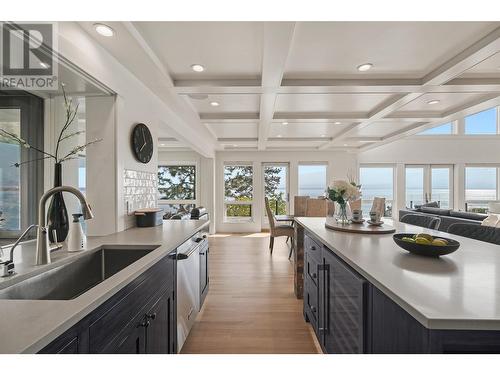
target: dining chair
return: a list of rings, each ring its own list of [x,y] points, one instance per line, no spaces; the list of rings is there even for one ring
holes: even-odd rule
[[[293,241],[294,233],[294,227],[291,225],[281,224],[277,224],[274,214],[270,207],[269,201],[267,197],[265,197],[265,205],[270,227],[270,242],[269,246],[271,255],[273,251],[274,242],[274,238],[282,236],[290,237],[292,239],[291,246],[288,258],[290,259],[293,251],[294,245],[294,239]]]
[[[400,222],[418,226],[431,229],[437,230],[441,222],[441,218],[429,216],[414,214],[408,214],[400,218]]]
[[[370,212],[374,211],[379,213],[381,217],[384,217],[385,215],[385,203],[386,199],[382,197],[374,197],[372,207],[370,211]]]
[[[309,198],[309,196],[295,196],[294,199],[294,216],[299,217],[306,216],[307,202]]]
[[[499,245],[500,245],[500,228],[479,225],[466,223],[456,223],[449,226],[448,233],[470,238]]]

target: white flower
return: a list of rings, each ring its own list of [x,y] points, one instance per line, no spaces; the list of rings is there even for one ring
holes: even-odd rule
[[[335,180],[330,185],[328,189],[333,190],[343,197],[347,201],[353,201],[359,199],[361,195],[360,190],[349,182],[344,180]]]

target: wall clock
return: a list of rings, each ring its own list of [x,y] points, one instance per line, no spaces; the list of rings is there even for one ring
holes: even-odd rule
[[[151,133],[148,127],[144,123],[139,123],[134,127],[131,140],[133,152],[137,160],[141,162],[146,164],[151,160],[153,153],[153,146],[154,148],[153,139]]]

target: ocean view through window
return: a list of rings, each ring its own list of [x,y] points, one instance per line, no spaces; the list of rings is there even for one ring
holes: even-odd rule
[[[367,217],[371,209],[374,197],[386,198],[386,207],[385,216],[392,216],[392,210],[394,198],[394,168],[390,166],[386,167],[365,166],[360,168],[360,180],[362,196],[362,206],[363,216]]]
[[[319,197],[325,195],[327,184],[327,165],[323,164],[319,164],[303,165],[302,164],[298,166],[298,190],[299,196]]]
[[[498,167],[465,167],[465,198],[467,209],[467,211],[474,212],[485,213],[487,212],[488,204],[491,201],[497,200],[497,191]]]

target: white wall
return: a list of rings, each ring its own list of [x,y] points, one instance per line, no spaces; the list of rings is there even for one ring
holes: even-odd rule
[[[94,218],[96,225],[103,224],[116,219],[114,231],[122,231],[134,223],[126,214],[126,207],[123,196],[123,170],[128,169],[157,173],[157,150],[153,155],[152,161],[146,165],[135,160],[130,147],[130,135],[133,127],[137,122],[142,122],[148,125],[155,141],[158,137],[158,131],[160,124],[164,123],[174,127],[179,123],[179,118],[155,95],[140,81],[104,49],[77,24],[72,22],[61,22],[59,26],[59,49],[60,53],[83,70],[108,87],[117,94],[114,106],[115,126],[115,173],[114,178],[116,182],[115,192],[107,197],[109,202],[104,213]],[[89,169],[88,173],[100,174],[100,170],[93,170]],[[89,182],[93,179],[88,176]],[[107,156],[103,153],[102,158]]]
[[[500,164],[500,136],[494,136],[418,136],[393,142],[358,154],[358,164],[393,164],[396,168],[395,195],[396,201],[394,215],[400,209],[405,207],[404,181],[406,164],[454,164],[454,209],[465,209],[465,190],[464,169],[466,164]]]
[[[334,179],[346,179],[349,174],[357,174],[357,161],[356,154],[344,152],[312,151],[265,151],[233,152],[225,151],[216,153],[215,193],[216,211],[216,232],[259,232],[265,225],[262,220],[264,207],[264,196],[262,178],[262,162],[282,162],[289,163],[290,209],[293,213],[293,196],[298,195],[298,164],[305,162],[324,162],[328,165],[327,172],[327,183]],[[254,203],[253,210],[253,221],[242,223],[225,223],[223,218],[224,208],[224,193],[223,170],[224,162],[252,162],[254,176],[253,180],[254,192],[253,199]]]

